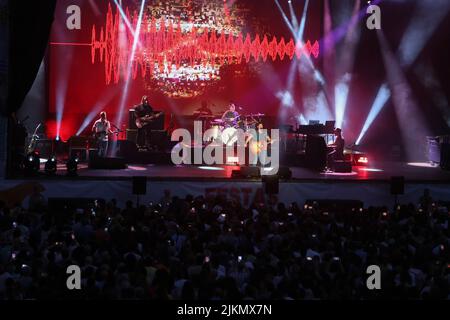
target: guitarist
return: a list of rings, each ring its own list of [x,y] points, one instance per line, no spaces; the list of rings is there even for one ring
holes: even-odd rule
[[[148,101],[148,97],[147,96],[143,96],[141,100],[141,103],[134,108],[134,114],[136,119],[139,119],[147,116],[151,116],[155,113],[153,109],[150,105]],[[144,136],[145,146],[148,148],[150,145],[150,137],[151,131],[149,127],[145,125],[141,128],[138,128],[138,137],[140,137]],[[138,138],[138,142],[143,140]]]
[[[245,145],[249,147],[251,152],[258,157],[255,163],[249,164],[252,165],[261,166],[265,166],[265,162],[267,157],[267,146],[273,142],[271,138],[267,135],[267,131],[263,134],[264,127],[262,122],[257,124],[256,131],[252,134],[247,134]]]
[[[107,156],[108,146],[109,134],[112,133],[111,129],[111,125],[107,118],[106,112],[102,111],[100,114],[100,119],[96,120],[92,128],[92,132],[93,132],[97,140],[98,144],[98,156],[101,157],[105,157]]]

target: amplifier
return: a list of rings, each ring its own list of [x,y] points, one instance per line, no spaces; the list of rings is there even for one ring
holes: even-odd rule
[[[136,123],[134,122],[136,122],[136,118],[134,113],[135,109],[129,109],[129,126],[128,124],[129,129],[137,129]],[[128,141],[128,138],[127,139]]]
[[[131,141],[135,143],[137,143],[137,139],[138,131],[137,129],[126,129],[126,140]]]

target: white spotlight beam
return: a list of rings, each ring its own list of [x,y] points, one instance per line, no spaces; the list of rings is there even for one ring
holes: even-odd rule
[[[293,36],[297,46],[304,46],[303,38],[299,38],[299,36],[300,32],[303,36],[304,28],[304,27],[306,23],[306,13],[308,9],[309,0],[306,1],[305,6],[303,13],[303,17],[300,26],[304,25],[302,29],[298,28],[298,30],[294,29],[292,22],[290,22],[286,14],[280,4],[278,0],[274,0],[283,18],[283,19],[291,32]],[[315,74],[319,74],[316,78],[320,83],[319,79],[323,79],[323,77],[320,73],[315,67],[313,62],[312,62],[311,58],[306,55],[302,55],[302,59],[307,61],[308,65],[312,68]]]
[[[450,3],[446,0],[425,0],[418,2],[413,17],[409,20],[411,21],[402,38],[397,53],[398,60],[400,64],[404,69],[408,69],[413,64],[440,23],[450,9]],[[368,128],[368,127],[361,131],[359,140],[361,140]],[[450,120],[448,120],[449,126],[450,124]],[[368,126],[370,127],[371,121]]]
[[[335,103],[335,110],[336,126],[342,129],[344,118],[348,97],[351,79],[351,75],[353,71],[356,49],[360,36],[357,22],[359,21],[360,2],[356,0],[352,14],[340,55],[336,73],[338,78],[334,93]]]
[[[118,0],[114,0],[115,3],[124,22],[127,27],[130,31],[133,37],[135,36],[135,31],[132,26],[124,11],[122,7],[117,1]]]
[[[298,28],[298,21],[295,12],[293,8],[292,1],[290,0],[288,0],[288,4],[291,18],[292,24],[294,29],[297,30]]]
[[[302,16],[300,24],[298,29],[297,38],[298,39],[303,42],[303,38],[306,22],[307,15],[309,4],[309,0],[306,0]]]
[[[291,32],[294,36],[294,38],[296,34],[295,29],[294,29],[292,24],[289,20],[286,14],[280,4],[278,0],[274,0],[281,14],[284,21],[288,27]]]
[[[402,38],[398,51],[398,56],[402,67],[408,67],[412,65],[419,55],[422,50],[441,22],[447,15],[450,9],[450,1],[446,0],[421,0],[417,2],[414,14],[409,25]]]
[[[368,116],[365,122],[358,138],[355,144],[358,145],[360,144],[367,131],[376,118],[391,95],[391,93],[386,83],[385,82],[380,88],[377,94]]]
[[[414,99],[413,94],[401,67],[394,54],[391,50],[382,30],[377,30],[377,34],[380,44],[387,75],[389,85],[392,90],[392,94],[395,110],[400,127],[402,136],[408,159],[412,161],[422,160],[425,156],[425,139],[429,132],[424,120],[422,112]]]
[[[131,80],[131,73],[136,50],[139,39],[142,21],[143,11],[144,13],[145,0],[142,0],[136,27],[135,28],[135,33],[133,41],[131,54],[128,62],[126,78],[124,86],[123,94],[119,106],[119,108],[116,119],[116,124],[121,125],[123,116],[123,112],[125,105],[125,103],[128,97],[129,87]],[[113,147],[112,148],[114,154],[116,150],[116,144],[113,143]]]
[[[344,117],[349,90],[349,85],[351,78],[350,74],[347,74],[347,76],[336,84],[334,93],[335,99],[335,110],[336,128],[342,128],[344,121]]]

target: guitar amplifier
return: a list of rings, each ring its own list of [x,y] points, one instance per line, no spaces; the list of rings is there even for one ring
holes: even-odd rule
[[[128,128],[131,129],[137,129],[136,123],[135,110],[136,109],[129,109],[129,123]],[[128,137],[127,140],[129,140]]]
[[[165,116],[165,115],[163,112],[161,115],[149,123],[147,127],[151,130],[164,130]],[[162,111],[154,111],[155,114],[160,112]]]
[[[126,140],[131,141],[135,143],[137,143],[137,139],[138,131],[137,129],[126,129]]]

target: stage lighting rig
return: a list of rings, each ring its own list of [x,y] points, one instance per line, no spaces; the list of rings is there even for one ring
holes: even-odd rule
[[[24,166],[25,172],[26,175],[31,176],[37,175],[40,168],[40,157],[38,152],[30,152],[26,157]]]
[[[47,160],[47,161],[45,165],[45,173],[48,175],[55,175],[57,171],[57,161],[55,157],[53,156]]]
[[[70,176],[77,176],[78,164],[79,160],[78,157],[73,156],[68,160],[66,164],[67,170],[67,175]]]

